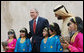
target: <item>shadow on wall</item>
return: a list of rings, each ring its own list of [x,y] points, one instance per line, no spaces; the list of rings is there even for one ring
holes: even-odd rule
[[[2,2],[2,6],[1,6],[3,18],[2,18],[4,21],[8,30],[9,29],[12,27],[13,19],[11,15],[10,16],[9,7],[9,2]],[[4,12],[5,12],[5,13],[4,14]]]

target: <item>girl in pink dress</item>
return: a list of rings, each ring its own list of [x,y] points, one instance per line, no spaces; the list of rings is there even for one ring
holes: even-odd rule
[[[79,17],[74,17],[76,18],[72,18],[68,24],[71,38],[70,37],[71,40],[69,44],[66,40],[64,45],[64,43],[61,43],[61,44],[64,48],[68,48],[70,51],[71,52],[83,52],[83,22],[81,18]]]
[[[14,52],[15,47],[17,39],[16,38],[15,31],[12,29],[11,28],[8,32],[8,38],[7,43],[8,41],[8,46],[4,48],[8,49],[4,52]]]

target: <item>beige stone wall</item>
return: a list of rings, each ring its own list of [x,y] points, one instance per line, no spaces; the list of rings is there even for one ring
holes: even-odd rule
[[[30,16],[30,9],[33,8],[37,8],[39,12],[39,15],[46,18],[46,20],[47,18],[50,24],[54,22],[57,22],[60,26],[61,29],[62,21],[63,20],[58,21],[56,17],[54,16],[53,9],[56,5],[62,4],[66,6],[65,7],[69,10],[68,11],[74,15],[75,16],[80,16],[83,20],[83,2],[81,1],[1,1],[1,42],[5,40],[7,40],[8,36],[7,34],[8,30],[12,28],[13,29],[15,30],[17,37],[19,37],[19,31],[22,27],[26,27],[28,30],[29,33],[29,22],[32,18]],[[3,52],[3,49],[1,45],[1,52]]]

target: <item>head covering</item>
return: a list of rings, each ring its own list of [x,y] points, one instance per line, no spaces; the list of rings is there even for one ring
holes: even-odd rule
[[[48,27],[43,28],[47,31],[48,31]]]
[[[54,10],[55,13],[60,16],[70,16],[71,17],[72,16],[66,9],[64,5],[59,5],[55,7]]]
[[[51,31],[55,30],[54,23],[53,23],[49,25],[49,27]]]
[[[19,31],[22,32],[26,32],[26,30],[27,29],[23,28]]]
[[[83,22],[81,18],[77,16],[76,17],[71,19],[70,21],[76,24],[77,24],[77,30],[83,33]]]
[[[26,38],[30,38],[30,37],[26,28],[24,26],[20,31],[20,32],[24,32],[26,37]],[[21,34],[20,37],[21,39]]]
[[[60,35],[59,36],[61,35],[61,31],[59,25],[57,23],[54,23],[50,24],[49,28],[52,32],[55,31],[56,35]]]
[[[12,29],[11,28],[8,32],[8,35],[13,34],[15,34],[14,30]]]
[[[14,38],[17,39],[16,36],[15,31],[12,29],[11,28],[8,32],[8,35],[14,34]],[[9,39],[9,36],[8,37]]]

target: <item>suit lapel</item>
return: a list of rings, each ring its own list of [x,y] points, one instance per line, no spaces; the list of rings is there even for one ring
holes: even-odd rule
[[[32,31],[33,29],[33,19],[31,23]],[[34,31],[33,32],[34,34]]]

